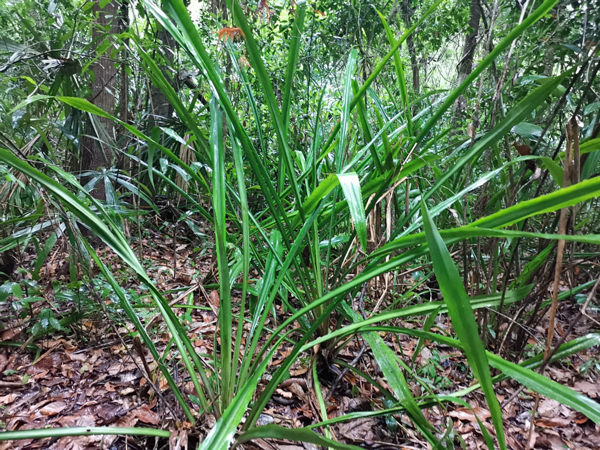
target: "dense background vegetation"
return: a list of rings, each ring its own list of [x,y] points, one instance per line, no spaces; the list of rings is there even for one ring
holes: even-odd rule
[[[144,363],[140,370],[163,404],[162,427],[62,428],[31,430],[5,418],[1,440],[92,434],[134,434],[167,438],[171,429],[193,437],[203,449],[228,448],[234,433],[239,444],[258,438],[292,439],[335,448],[353,448],[362,443],[343,438],[335,424],[370,417],[391,443],[415,442],[445,448],[467,445],[450,413],[459,406],[470,412],[484,406],[488,415],[471,414],[482,446],[503,448],[535,444],[531,422],[520,436],[510,435],[500,388],[519,385],[532,395],[528,415],[534,423],[540,399],[551,398],[582,414],[590,431],[600,420],[600,405],[547,371],[566,367],[576,376],[597,377],[600,362],[589,349],[600,344],[596,322],[600,196],[599,2],[546,0],[324,1],[281,0],[137,1],[24,0],[0,2],[0,110],[0,263],[3,340],[15,355],[29,352],[34,365],[50,335],[75,333],[81,346],[89,339],[83,325],[101,317],[100,334],[111,332]],[[316,415],[295,430],[263,421],[275,391],[295,373],[303,373]],[[330,407],[352,389],[349,378],[369,384],[372,393],[363,411],[333,416]],[[209,310],[217,322],[205,346],[197,346],[196,314]],[[438,348],[460,353],[461,381],[440,375],[446,365]],[[169,265],[157,269],[151,248],[168,253]],[[27,385],[29,378],[5,364],[2,373]]]

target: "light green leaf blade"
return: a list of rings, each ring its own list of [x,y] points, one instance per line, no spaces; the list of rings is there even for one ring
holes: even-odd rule
[[[366,221],[365,214],[365,210],[363,205],[360,185],[360,181],[356,173],[350,172],[351,173],[338,174],[337,176],[347,201],[356,232],[363,249],[366,253],[367,245]]]
[[[549,157],[541,157],[542,164],[544,168],[548,170],[553,179],[557,185],[557,186],[562,187],[563,183],[563,175],[564,171],[558,164]]]
[[[353,445],[343,444],[318,434],[307,428],[298,428],[292,429],[273,424],[257,427],[246,432],[238,438],[237,443],[240,444],[255,439],[261,438],[284,439],[293,441],[310,443],[327,448],[338,450],[360,450],[363,448]]]

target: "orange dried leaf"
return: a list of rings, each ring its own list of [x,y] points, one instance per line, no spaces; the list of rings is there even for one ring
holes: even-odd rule
[[[226,39],[230,39],[232,41],[237,38],[244,38],[245,40],[245,35],[241,29],[237,27],[225,27],[218,31],[219,37],[219,41],[224,38],[226,41]]]

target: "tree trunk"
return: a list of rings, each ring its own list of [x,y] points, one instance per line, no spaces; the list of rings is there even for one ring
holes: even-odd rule
[[[406,41],[409,54],[411,60],[412,74],[412,84],[414,93],[417,94],[420,90],[420,71],[413,36],[411,33]],[[414,14],[414,10],[412,7],[411,0],[402,0],[400,5],[406,28],[410,28],[412,25],[412,21]]]
[[[544,73],[547,77],[551,77],[553,73],[554,61],[554,46],[550,45],[546,45],[545,51],[544,64]]]
[[[468,24],[471,31],[467,35],[465,38],[462,57],[458,65],[458,83],[460,86],[473,70],[473,63],[477,42],[477,38],[481,16],[481,9],[479,6],[478,0],[471,0],[470,9],[470,19]],[[461,95],[457,101],[456,110],[456,118],[463,114],[463,113],[466,108],[466,101],[464,95]]]
[[[122,63],[120,73],[119,107],[119,119],[127,123],[129,119],[129,81],[125,63],[127,56],[129,39],[126,39],[121,53]],[[126,32],[129,26],[129,0],[122,0],[120,11],[120,32]]]
[[[123,43],[123,47],[121,53],[120,83],[119,94],[119,111],[118,116],[123,122],[128,123],[130,119],[129,106],[129,79],[127,70],[127,60],[129,48],[129,40],[127,37]],[[120,9],[119,24],[120,32],[125,33],[129,27],[129,0],[123,0]],[[120,154],[117,158],[117,163],[119,168],[125,171],[130,171],[133,165],[133,161],[124,155]],[[119,133],[119,145],[123,148],[127,148],[126,131],[125,127],[120,127]]]
[[[160,88],[156,86],[152,86],[150,91],[151,99],[151,111],[149,127],[151,131],[154,126],[159,125],[163,125],[164,120],[171,118],[174,109]],[[161,52],[164,59],[167,64],[173,67],[174,63],[174,50],[177,45],[174,39],[168,31],[159,25],[160,28],[157,34],[157,38],[160,42]],[[163,67],[161,69],[166,79],[171,80],[169,72]]]
[[[154,50],[155,54],[160,53],[160,57],[156,58],[163,75],[176,90],[178,89],[177,82],[169,69],[175,67],[174,58],[177,45],[175,40],[167,30],[159,24],[156,24],[159,28],[156,34],[156,39],[159,43],[158,48]],[[149,95],[149,113],[147,127],[147,134],[152,135],[154,127],[166,125],[166,121],[172,118],[174,109],[162,90],[157,85],[151,85]],[[161,132],[158,136],[158,141],[161,145],[165,144],[166,133]],[[154,187],[149,185],[153,198],[156,194]]]
[[[115,142],[113,120],[92,115],[88,115],[88,120],[85,127],[85,132],[81,139],[81,154],[80,167],[82,171],[108,169],[113,165],[114,155],[113,146]],[[110,46],[91,67],[93,76],[91,97],[89,99],[91,103],[112,115],[115,113],[116,101],[115,94],[117,83],[117,69],[111,57],[114,46]],[[97,20],[92,32],[92,39],[96,46],[102,43],[101,37],[110,38],[110,34],[118,34],[118,27],[117,20],[119,12],[118,2],[111,1],[102,9],[99,1],[95,1],[92,10]],[[99,200],[106,200],[104,184],[100,181],[90,193]],[[109,35],[105,34],[108,27]]]

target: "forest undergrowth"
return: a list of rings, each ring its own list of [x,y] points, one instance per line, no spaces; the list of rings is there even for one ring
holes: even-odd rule
[[[0,3],[0,354],[0,448],[191,448],[203,450],[257,449],[510,448],[599,448],[600,442],[599,212],[600,184],[600,6],[597,0],[440,0],[387,2],[312,0],[186,2],[182,0],[138,1],[26,0]]]
[[[116,306],[119,300],[106,293],[97,267],[85,275],[77,268],[77,278],[89,281],[77,282],[69,275],[67,242],[63,242],[52,256],[39,268],[39,279],[34,283],[29,274],[35,263],[35,252],[26,253],[19,263],[19,282],[30,298],[41,295],[29,315],[16,322],[8,321],[1,341],[27,341],[28,334],[21,324],[44,320],[38,309],[52,309],[52,317],[71,318],[76,311],[85,311],[85,316],[59,327],[51,321],[34,341],[30,339],[17,351],[4,351],[0,370],[4,375],[0,390],[5,428],[89,427],[97,426],[134,428],[136,423],[168,430],[179,415],[164,378],[157,376],[156,363],[137,337],[130,338],[133,326]],[[324,419],[312,389],[314,375],[318,376],[332,435],[338,440],[366,448],[427,448],[415,428],[398,413],[376,418],[359,412],[388,406],[389,387],[375,359],[366,350],[364,341],[354,337],[335,357],[336,366],[314,360],[316,353],[301,358],[290,367],[289,377],[281,382],[258,420],[263,425],[274,423],[296,429]],[[160,221],[164,227],[146,229],[144,238],[133,246],[157,286],[165,292],[199,354],[207,358],[216,351],[219,301],[214,269],[214,241],[209,232],[202,241],[180,225]],[[455,438],[466,448],[480,448],[485,445],[478,423],[493,433],[485,400],[469,386],[474,383],[464,354],[442,344],[385,332],[380,336],[399,358],[412,360],[410,388],[414,396],[445,395],[460,386],[468,392],[453,409],[433,402],[426,418],[438,427],[453,421]],[[565,442],[580,448],[596,448],[600,433],[584,415],[551,399],[542,399],[538,407],[537,431],[530,434],[530,413],[536,400],[535,393],[507,380],[495,391],[502,404],[509,448],[527,448],[528,439],[535,441],[535,448],[562,448]],[[365,285],[356,301],[358,310],[365,314],[377,308],[384,310],[397,301],[396,292],[415,292],[437,301],[440,289],[432,282],[425,265],[400,274],[391,285],[378,278]],[[55,439],[10,441],[0,444],[1,449],[148,448],[166,448],[167,437],[82,435]],[[122,266],[117,256],[108,247],[97,250],[105,263],[114,269],[120,284],[128,289],[139,314],[144,319],[157,349],[162,352],[171,344],[167,330],[132,271]],[[600,386],[596,379],[600,362],[593,348],[564,359],[552,368],[550,378],[592,398],[600,399]],[[566,283],[561,288],[561,305],[557,329],[562,341],[570,335],[584,336],[598,328],[593,316],[580,314],[586,297],[572,291]],[[523,359],[540,353],[547,324],[545,319],[527,332],[527,344],[520,349]],[[282,439],[246,445],[248,449],[302,449]],[[293,348],[284,344],[274,355],[265,375],[265,381]],[[429,326],[431,331],[453,332],[447,314],[439,314]],[[390,326],[423,329],[423,321],[396,319]],[[587,273],[574,268],[571,282],[590,288]],[[265,326],[272,328],[290,313],[279,307]],[[193,448],[202,438],[187,422],[188,444]],[[201,418],[200,429],[207,433],[216,420],[211,414]],[[337,423],[334,418],[357,412],[356,418]],[[185,392],[193,395],[194,385],[183,380]],[[360,370],[362,377],[346,369],[346,364]],[[234,330],[238,327],[239,309],[235,310]],[[516,349],[506,348],[506,353],[514,356]],[[239,290],[232,295],[239,298]]]

